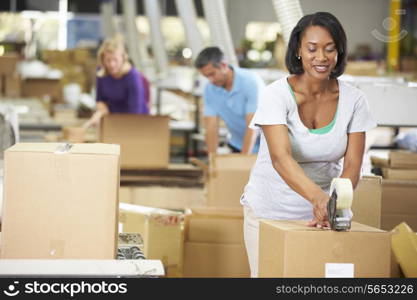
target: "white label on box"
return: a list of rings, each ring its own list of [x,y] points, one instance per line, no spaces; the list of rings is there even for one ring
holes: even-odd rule
[[[325,266],[325,277],[328,278],[353,278],[354,276],[354,264],[348,263],[326,263]]]

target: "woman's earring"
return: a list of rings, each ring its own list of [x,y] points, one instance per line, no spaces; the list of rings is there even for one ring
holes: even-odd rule
[[[297,58],[299,61],[301,57],[299,56],[297,56]]]

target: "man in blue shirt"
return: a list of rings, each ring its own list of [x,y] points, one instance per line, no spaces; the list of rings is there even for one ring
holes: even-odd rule
[[[258,151],[259,145],[255,131],[249,128],[248,126],[256,110],[259,92],[264,87],[264,83],[260,77],[256,74],[244,69],[230,65],[225,61],[223,52],[217,47],[208,47],[201,51],[195,62],[196,67],[209,81],[205,87],[204,92],[204,117],[205,124],[207,149],[208,153],[216,153],[218,145],[218,136],[219,122],[220,118],[224,121],[231,135],[228,145],[233,152],[240,152],[244,154],[255,153]]]

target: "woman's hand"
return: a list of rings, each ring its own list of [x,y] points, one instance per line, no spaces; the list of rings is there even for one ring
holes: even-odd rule
[[[320,192],[315,195],[312,200],[313,208],[314,219],[308,223],[308,226],[322,228],[330,228],[330,224],[328,219],[327,204],[330,198],[331,197],[324,192],[325,191],[320,190]]]
[[[105,115],[109,114],[109,110],[107,106],[104,102],[100,101],[98,101],[96,105],[96,109],[97,109],[90,119],[84,123],[82,127],[86,130],[87,129],[92,126],[97,126],[100,124],[101,118]]]
[[[100,111],[96,111],[89,120],[84,123],[82,127],[85,129],[87,129],[92,126],[98,126],[103,115],[104,114]]]

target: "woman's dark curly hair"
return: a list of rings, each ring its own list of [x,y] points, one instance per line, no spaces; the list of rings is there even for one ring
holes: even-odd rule
[[[346,66],[347,56],[347,41],[345,32],[342,26],[336,17],[330,13],[326,12],[319,12],[302,17],[292,31],[290,37],[286,54],[285,62],[290,74],[302,74],[304,71],[301,60],[297,58],[299,49],[301,45],[301,41],[304,31],[310,26],[320,26],[327,29],[332,37],[338,53],[338,60],[336,66],[331,72],[330,77],[332,78],[336,78],[343,74]]]

